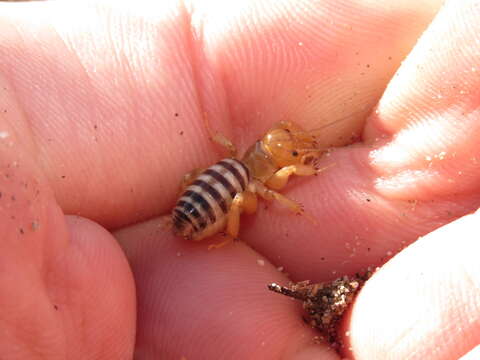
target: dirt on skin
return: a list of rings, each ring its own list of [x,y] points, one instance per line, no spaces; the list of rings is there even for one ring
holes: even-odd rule
[[[268,289],[286,296],[302,301],[307,317],[306,322],[320,331],[322,335],[320,339],[328,341],[335,349],[339,349],[342,345],[338,332],[338,325],[348,307],[353,301],[355,296],[364,284],[371,277],[372,273],[370,270],[362,274],[357,274],[351,277],[345,276],[329,282],[314,284],[310,284],[309,280],[294,283],[290,283],[288,287],[281,286],[274,283],[268,285]]]

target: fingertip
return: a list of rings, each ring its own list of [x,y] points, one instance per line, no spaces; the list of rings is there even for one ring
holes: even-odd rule
[[[61,259],[55,263],[56,272],[55,283],[55,288],[82,288],[81,294],[74,298],[69,298],[67,304],[81,303],[85,310],[83,321],[91,325],[88,334],[85,334],[83,346],[91,345],[93,349],[98,349],[97,357],[105,356],[119,358],[131,356],[134,347],[136,312],[135,287],[132,274],[124,254],[112,235],[97,223],[78,216],[66,216],[65,219],[70,236],[70,244]],[[53,301],[59,303],[65,303],[65,299],[58,298],[55,292],[52,296]],[[63,279],[59,277],[58,273],[69,274],[65,280],[69,283],[62,284]],[[75,322],[68,322],[68,326],[76,326]],[[109,335],[115,333],[115,338]]]
[[[124,305],[133,310],[135,308],[134,287],[133,277],[127,260],[123,251],[111,233],[98,224],[88,219],[78,216],[68,215],[64,217],[70,233],[71,248],[74,250],[71,251],[70,264],[77,262],[83,271],[88,269],[89,273],[97,279],[95,286],[104,289],[106,285],[109,289],[108,291],[109,297],[116,298],[121,297],[128,302]]]
[[[478,345],[461,357],[459,360],[478,360],[480,357],[480,345]]]
[[[478,320],[478,285],[480,281],[480,270],[477,257],[477,245],[478,221],[480,212],[462,218],[431,233],[420,239],[393,258],[368,281],[356,299],[347,326],[350,336],[345,338],[354,358],[359,359],[384,358],[388,356],[394,359],[403,359],[414,353],[421,358],[427,357],[432,360],[459,357],[478,343],[480,336],[480,324]]]
[[[137,347],[143,356],[157,357],[167,353],[180,358],[205,358],[254,359],[303,358],[315,354],[329,354],[327,344],[315,344],[316,333],[302,321],[302,310],[299,303],[288,298],[268,291],[267,284],[274,282],[286,284],[289,279],[262,256],[240,241],[208,252],[208,241],[195,243],[175,238],[160,229],[154,220],[128,229],[124,229],[116,234],[128,254],[136,279],[138,298],[138,324]]]
[[[368,119],[363,135],[364,140],[381,148],[372,153],[372,166],[378,175],[376,190],[391,199],[406,199],[414,197],[421,200],[429,200],[435,197],[457,194],[471,194],[476,191],[479,178],[477,157],[480,128],[478,120],[479,94],[479,54],[474,44],[478,43],[478,20],[480,10],[475,2],[460,2],[448,1],[438,13],[390,82],[380,100],[375,113]]]

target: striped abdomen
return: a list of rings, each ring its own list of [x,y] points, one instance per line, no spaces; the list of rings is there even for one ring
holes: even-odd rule
[[[250,179],[248,168],[241,162],[235,159],[228,158],[221,161],[210,167],[201,173],[192,184],[188,186],[178,201],[172,213],[173,229],[175,234],[192,240],[199,240],[212,235],[222,230],[226,222],[226,216],[229,210],[234,197],[238,193],[242,193],[248,186]]]

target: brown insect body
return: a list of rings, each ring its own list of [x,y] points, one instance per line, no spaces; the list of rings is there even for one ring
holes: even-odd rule
[[[287,184],[289,178],[292,174],[303,176],[315,175],[318,171],[316,162],[323,152],[317,145],[314,136],[291,122],[282,121],[268,131],[263,138],[251,146],[240,160],[236,158],[236,150],[233,144],[223,136],[218,134],[211,136],[213,140],[228,148],[233,156],[223,160],[202,171],[196,170],[186,175],[183,182],[181,195],[172,213],[173,229],[175,234],[190,240],[197,241],[213,235],[225,229],[229,238],[226,242],[237,237],[239,229],[239,217],[242,212],[251,213],[256,212],[257,202],[257,195],[266,200],[277,200],[297,214],[301,214],[303,210],[302,205],[276,192]]]

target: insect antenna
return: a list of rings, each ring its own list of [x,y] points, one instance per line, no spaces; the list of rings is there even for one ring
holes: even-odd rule
[[[365,113],[365,111],[357,111],[328,123],[320,126],[320,127],[310,130],[307,131],[303,130],[298,131],[294,131],[290,132],[294,135],[298,135],[305,134],[312,136],[315,136],[315,133],[320,132],[334,125],[342,122],[357,115]]]
[[[297,151],[302,152],[320,152],[324,151],[324,149],[314,148],[301,148],[297,149]]]

